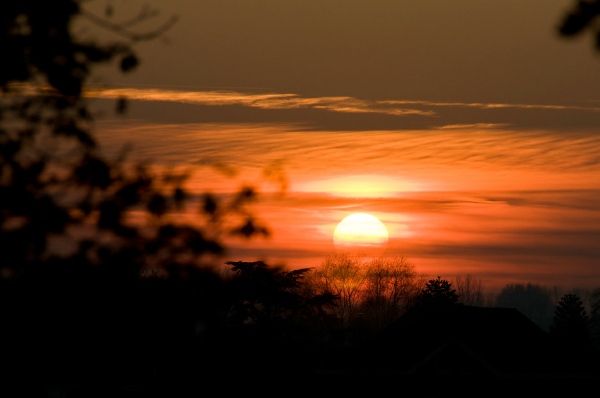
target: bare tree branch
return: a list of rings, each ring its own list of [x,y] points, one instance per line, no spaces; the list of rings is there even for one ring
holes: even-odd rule
[[[111,31],[134,42],[152,40],[163,35],[167,31],[179,20],[178,16],[174,15],[162,25],[152,31],[143,33],[135,32],[129,28],[159,14],[154,10],[143,8],[137,16],[127,21],[119,23],[111,22],[93,13],[83,9],[81,11],[81,15],[93,23],[101,27]]]

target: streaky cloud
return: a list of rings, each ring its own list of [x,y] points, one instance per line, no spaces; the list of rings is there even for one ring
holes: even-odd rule
[[[438,107],[461,107],[468,108],[491,109],[501,109],[505,108],[524,109],[562,110],[575,110],[596,112],[600,112],[600,107],[581,106],[571,105],[537,104],[522,104],[516,103],[512,104],[508,103],[483,103],[475,102],[471,103],[465,102],[442,102],[428,101],[406,100],[386,100],[384,101],[376,101],[381,104],[394,105],[412,105]]]
[[[505,128],[511,125],[504,123],[474,123],[472,124],[458,124],[446,125],[438,127],[437,128],[442,130],[447,129],[486,129]]]
[[[141,101],[150,101],[171,102],[202,105],[207,106],[224,106],[237,105],[262,109],[297,109],[304,108],[346,113],[362,113],[381,114],[393,116],[415,115],[420,116],[435,116],[435,112],[428,110],[409,109],[382,102],[362,100],[347,96],[331,97],[302,97],[298,94],[284,93],[251,94],[232,91],[181,91],[152,88],[143,89],[137,88],[91,88],[86,93],[86,97],[110,99],[126,98],[130,100]]]

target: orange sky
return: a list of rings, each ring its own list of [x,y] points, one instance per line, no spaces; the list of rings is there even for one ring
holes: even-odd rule
[[[105,111],[97,126],[101,142],[110,154],[126,143],[132,144],[134,157],[162,164],[198,167],[194,190],[227,193],[245,183],[254,184],[262,193],[254,211],[273,231],[269,239],[230,243],[227,261],[260,259],[294,268],[318,265],[333,249],[332,233],[339,221],[355,211],[376,215],[391,233],[386,254],[405,256],[421,272],[450,279],[465,272],[481,277],[486,287],[497,289],[507,283],[534,283],[595,288],[600,286],[600,65],[589,36],[570,41],[557,37],[555,27],[571,1],[561,0],[458,0],[448,3],[430,0],[379,0],[300,2],[260,0],[251,7],[242,0],[197,2],[178,0],[158,6],[164,15],[179,14],[179,21],[165,40],[140,45],[141,68],[130,75],[99,74],[88,93],[96,107]],[[126,117],[113,117],[106,106],[123,94],[131,100]],[[268,167],[286,178],[286,193],[277,195],[278,184],[263,177]],[[216,169],[236,172],[234,179],[226,177]]]
[[[477,275],[489,284],[527,282],[589,286],[599,282],[598,261],[600,171],[597,155],[600,151],[600,137],[595,133],[551,136],[542,132],[521,132],[497,129],[461,129],[422,131],[372,131],[350,132],[297,131],[293,126],[188,124],[168,125],[106,122],[102,124],[102,138],[108,149],[123,142],[123,137],[134,143],[136,157],[181,166],[197,165],[198,173],[191,186],[198,191],[229,192],[246,183],[257,186],[262,198],[254,207],[255,212],[271,229],[272,237],[248,242],[231,242],[229,261],[261,259],[293,268],[318,265],[323,258],[334,250],[332,232],[343,217],[354,212],[366,212],[378,217],[388,228],[390,239],[386,254],[406,256],[420,271],[449,278],[466,273]],[[285,179],[287,189],[284,195],[278,195],[280,184],[263,176],[263,170],[275,164]],[[224,177],[213,165],[227,165],[238,173],[234,178]]]

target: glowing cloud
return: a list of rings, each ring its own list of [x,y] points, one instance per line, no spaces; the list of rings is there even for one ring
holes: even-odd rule
[[[368,198],[394,197],[405,192],[417,190],[420,187],[416,183],[390,176],[356,174],[356,175],[336,177],[338,178],[323,179],[304,183],[296,187],[296,191],[327,193],[338,196],[345,197]]]
[[[434,116],[435,112],[428,110],[409,109],[381,102],[362,100],[351,97],[312,97],[304,98],[296,94],[282,93],[258,94],[251,94],[232,91],[182,91],[155,89],[117,88],[108,89],[97,88],[86,91],[86,97],[113,99],[124,98],[140,101],[155,101],[185,103],[212,106],[238,105],[255,108],[266,109],[290,109],[307,108],[327,110],[333,112],[385,114],[395,116],[411,115]]]

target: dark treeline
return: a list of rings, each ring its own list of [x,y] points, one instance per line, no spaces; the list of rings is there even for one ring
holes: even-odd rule
[[[416,274],[414,266],[402,258],[366,258],[337,252],[312,269],[289,270],[258,261],[217,263],[226,253],[223,243],[230,234],[250,239],[270,232],[255,219],[250,208],[258,193],[250,186],[225,199],[212,194],[190,195],[185,184],[191,172],[167,171],[128,161],[126,151],[114,160],[104,156],[93,134],[94,119],[84,95],[88,78],[98,64],[111,64],[128,74],[142,62],[135,53],[135,44],[161,35],[174,20],[158,21],[154,31],[141,34],[135,26],[158,15],[147,8],[125,25],[114,23],[111,2],[107,2],[105,15],[91,15],[83,9],[85,2],[74,0],[39,1],[25,0],[2,4],[0,42],[4,57],[0,65],[0,266],[0,396],[13,397],[175,396],[191,389],[196,394],[217,386],[220,392],[274,392],[280,387],[309,393],[325,386],[353,393],[360,385],[372,391],[415,380],[422,389],[436,379],[444,389],[468,380],[473,392],[479,380],[512,388],[534,373],[534,388],[553,387],[557,381],[576,381],[576,386],[586,387],[600,378],[598,349],[600,293],[596,289],[585,304],[577,291],[554,297],[535,285],[509,285],[491,302],[484,298],[481,283],[470,275],[453,281]],[[73,21],[83,18],[113,32],[119,40],[101,43],[71,33]],[[126,98],[115,101],[116,113],[126,111]],[[193,221],[179,215],[192,209],[197,216]]]
[[[229,272],[217,272],[207,269],[187,273],[186,278],[151,275],[124,279],[98,269],[83,272],[62,268],[60,264],[44,263],[45,270],[1,280],[0,297],[3,326],[0,337],[6,343],[1,360],[4,385],[20,396],[49,396],[58,391],[74,396],[98,396],[105,394],[128,396],[170,396],[184,391],[196,391],[222,384],[224,374],[234,380],[222,387],[238,393],[249,379],[263,378],[281,381],[301,380],[305,388],[320,383],[325,374],[342,383],[359,376],[369,380],[379,374],[384,375],[407,358],[409,352],[418,363],[437,351],[437,345],[449,339],[473,346],[483,357],[491,347],[505,346],[502,351],[512,359],[516,349],[528,361],[535,361],[530,368],[520,369],[523,359],[505,364],[506,359],[494,359],[505,374],[517,373],[519,382],[532,370],[541,374],[534,378],[538,391],[543,391],[536,378],[548,377],[548,388],[556,383],[555,366],[561,366],[558,380],[574,378],[597,382],[600,376],[599,307],[596,303],[590,317],[577,294],[564,294],[555,306],[549,331],[545,331],[523,315],[523,319],[504,318],[508,308],[520,313],[514,306],[496,308],[501,312],[472,312],[495,307],[464,305],[450,281],[438,277],[424,281],[405,260],[380,258],[353,271],[345,261],[356,257],[336,253],[334,266],[325,261],[319,267],[289,271],[260,262],[227,262]],[[436,372],[408,378],[402,371],[395,377],[399,383],[423,382],[423,377],[444,377]],[[346,276],[365,271],[361,288]],[[469,370],[469,382],[490,381]],[[461,352],[450,359],[451,366],[462,366]],[[426,355],[409,351],[422,345]],[[550,371],[537,362],[550,363],[554,364]],[[482,365],[468,365],[475,370]],[[425,328],[415,333],[412,328]]]

